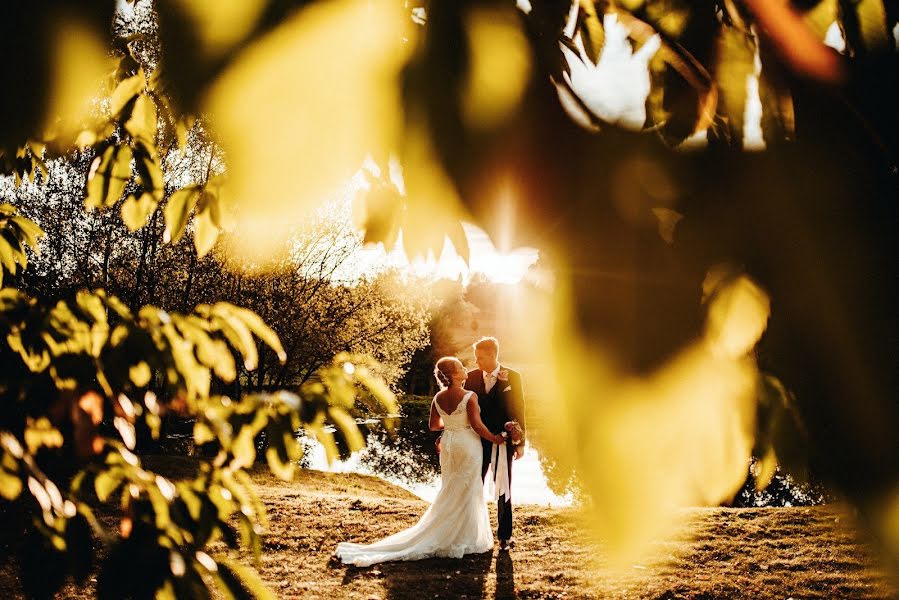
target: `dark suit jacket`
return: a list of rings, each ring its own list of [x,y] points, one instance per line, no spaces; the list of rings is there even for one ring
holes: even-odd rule
[[[526,429],[522,382],[520,373],[500,364],[500,370],[508,370],[508,381],[497,381],[488,394],[486,390],[483,371],[476,369],[469,372],[463,388],[476,392],[481,412],[481,418],[487,428],[494,433],[501,433],[506,422],[513,420],[517,421],[525,435]]]

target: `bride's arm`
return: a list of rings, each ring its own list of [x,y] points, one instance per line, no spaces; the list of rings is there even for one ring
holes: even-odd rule
[[[436,395],[432,402],[430,410],[429,427],[431,431],[439,431],[444,429],[444,425],[443,421],[438,412],[436,408]]]
[[[480,417],[480,412],[477,395],[473,393],[467,404],[466,408],[471,425],[473,430],[479,434],[482,438],[495,444],[500,444],[505,443],[505,438],[498,434],[494,435],[483,423]]]

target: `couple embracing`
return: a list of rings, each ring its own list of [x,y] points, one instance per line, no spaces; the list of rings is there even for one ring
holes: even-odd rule
[[[486,552],[494,547],[494,541],[483,490],[485,479],[492,485],[497,503],[498,536],[501,550],[509,550],[512,544],[511,472],[513,458],[520,458],[524,451],[524,407],[520,374],[498,363],[499,344],[495,338],[483,338],[473,345],[477,368],[467,374],[459,358],[445,357],[437,361],[434,373],[441,387],[431,404],[430,430],[443,430],[438,446],[441,472],[441,488],[432,504],[415,525],[372,544],[339,543],[334,553],[343,563],[364,566],[387,561],[414,560],[436,557],[459,558],[466,554]]]

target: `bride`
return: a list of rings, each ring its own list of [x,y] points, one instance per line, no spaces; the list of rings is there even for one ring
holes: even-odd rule
[[[496,444],[506,443],[501,435],[493,435],[481,421],[477,395],[462,388],[467,375],[462,364],[456,357],[444,357],[437,361],[434,373],[442,389],[435,396],[431,405],[430,430],[444,429],[440,452],[441,487],[435,500],[415,525],[372,544],[338,543],[335,554],[343,563],[358,566],[368,566],[379,562],[416,560],[434,557],[459,558],[466,554],[487,552],[494,544],[481,480],[482,448],[479,436]]]

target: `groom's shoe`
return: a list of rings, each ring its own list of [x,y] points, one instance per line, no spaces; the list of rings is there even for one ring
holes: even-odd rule
[[[508,551],[514,547],[514,541],[510,539],[511,540],[504,540],[500,539],[499,551]]]

